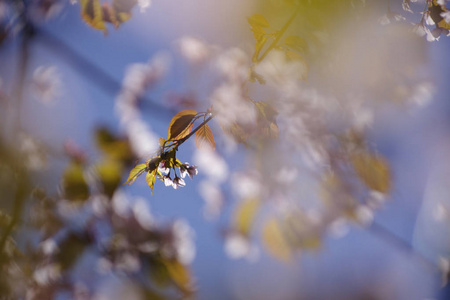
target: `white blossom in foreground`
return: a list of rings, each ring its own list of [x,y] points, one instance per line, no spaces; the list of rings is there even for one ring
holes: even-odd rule
[[[144,12],[149,8],[150,8],[152,4],[152,0],[138,0],[138,5],[140,9],[140,12]]]
[[[155,225],[154,217],[151,212],[146,200],[143,198],[137,198],[135,202],[132,209],[135,217],[141,227],[147,230],[151,230]]]
[[[190,63],[195,64],[199,64],[206,61],[212,55],[213,47],[207,44],[201,40],[197,38],[189,36],[185,36],[178,40],[177,44],[180,52]]]
[[[259,251],[257,247],[251,244],[248,238],[241,235],[241,234],[234,232],[229,232],[226,237],[224,246],[225,252],[229,258],[234,259],[239,259],[244,258],[251,262],[257,261],[259,257]]]
[[[55,66],[40,66],[34,70],[32,77],[32,84],[33,90],[35,94],[42,102],[47,104],[52,102],[61,96],[62,90],[62,85],[61,76],[58,70]]]
[[[205,218],[209,220],[217,218],[220,214],[221,211],[224,204],[224,196],[221,190],[219,185],[212,181],[206,181],[204,180],[199,183],[199,192],[205,203],[203,211]]]
[[[33,279],[35,280],[38,285],[47,285],[59,279],[61,275],[61,270],[59,265],[57,264],[50,264],[42,266],[37,269],[36,269],[33,275]]]
[[[194,240],[195,236],[194,230],[190,227],[186,221],[182,220],[177,220],[173,225],[172,229],[173,235],[173,244],[176,252],[176,256],[179,261],[184,265],[188,265],[192,262],[195,257],[196,252]]]
[[[249,77],[248,73],[250,64],[250,60],[248,55],[242,50],[238,48],[232,48],[225,51],[219,55],[216,59],[216,67],[219,72],[227,81],[234,82],[241,82],[246,81]]]
[[[226,162],[217,152],[213,150],[208,147],[204,147],[204,148],[200,150],[196,150],[194,156],[194,160],[200,170],[202,170],[202,174],[205,174],[211,181],[219,184],[224,182],[228,176],[228,166]]]
[[[150,126],[143,121],[138,106],[139,97],[142,97],[147,89],[152,87],[161,80],[166,73],[170,63],[169,57],[164,54],[157,55],[147,63],[141,64],[133,64],[126,70],[121,93],[116,97],[115,110],[119,118],[121,125],[124,129],[129,139],[130,144],[133,150],[138,157],[145,158],[151,155],[159,147],[158,140],[158,136],[151,130]]]

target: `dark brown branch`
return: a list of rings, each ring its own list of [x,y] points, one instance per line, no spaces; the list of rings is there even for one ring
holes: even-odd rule
[[[105,91],[115,96],[123,88],[121,83],[119,82],[102,69],[54,35],[43,29],[36,29],[37,32],[43,45],[62,58],[71,65],[74,70],[81,74],[83,78],[88,78],[94,82]],[[173,115],[174,111],[147,98],[141,96],[139,98],[148,108],[148,110],[154,112],[157,117],[165,119]]]

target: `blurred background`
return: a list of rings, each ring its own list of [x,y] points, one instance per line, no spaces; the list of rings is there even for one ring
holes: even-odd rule
[[[422,23],[424,28],[442,28],[429,20],[438,5],[417,1],[296,1],[192,1],[109,2],[123,22],[105,22],[105,29],[94,28],[97,11],[108,12],[93,1],[35,1],[0,1],[0,190],[1,260],[0,293],[4,299],[332,299],[450,299],[446,278],[450,268],[450,176],[449,107],[450,42],[445,32],[414,34],[415,24]],[[217,147],[214,153],[199,151],[191,139],[179,147],[178,160],[198,166],[198,175],[186,180],[186,186],[176,190],[157,181],[152,192],[142,177],[129,186],[122,184],[137,161],[141,163],[157,154],[159,137],[166,137],[171,118],[182,109],[202,111],[221,105],[218,89],[228,80],[218,75],[215,66],[227,70],[233,48],[245,53],[243,77],[247,80],[249,65],[269,82],[259,87],[257,82],[248,87],[256,101],[264,101],[277,108],[281,142],[296,119],[321,120],[332,134],[355,129],[363,133],[365,145],[389,163],[389,191],[369,185],[383,204],[360,212],[354,220],[339,214],[317,225],[321,244],[286,250],[278,234],[269,247],[261,236],[266,215],[271,215],[272,203],[264,207],[258,219],[239,205],[242,195],[259,191],[261,199],[277,197],[248,180],[248,171],[259,171],[252,160],[260,154],[250,145],[241,145],[222,132],[223,124],[211,121]],[[303,37],[309,48],[301,60],[308,78],[290,85],[292,74],[286,71],[291,61],[278,61],[270,54],[261,63],[250,60],[255,50],[255,37],[247,18],[259,13],[269,20],[273,42],[297,6],[302,8],[286,33]],[[326,172],[320,151],[288,144],[264,156],[271,168],[262,170],[260,184],[269,186],[282,164],[299,166],[294,173],[285,173],[290,197],[314,199],[318,175]],[[233,236],[238,222],[253,223],[252,232]],[[294,114],[276,101],[289,94]],[[302,98],[319,104],[313,108],[295,106]],[[298,161],[303,152],[318,159],[311,162]],[[420,12],[429,10],[430,17],[423,19]],[[297,86],[312,93],[298,93]],[[225,98],[234,107],[241,105]],[[308,127],[311,136],[320,136]],[[285,73],[275,74],[272,67]],[[405,2],[413,13],[405,10]]]

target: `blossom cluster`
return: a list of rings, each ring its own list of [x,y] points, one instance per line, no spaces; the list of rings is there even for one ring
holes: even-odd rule
[[[198,170],[196,166],[190,166],[189,163],[185,163],[178,166],[180,175],[180,178],[176,173],[175,168],[173,168],[175,175],[172,180],[171,173],[171,169],[167,167],[164,161],[158,165],[158,171],[161,175],[160,179],[164,182],[165,186],[172,186],[175,190],[186,185],[184,179],[187,175],[192,179],[194,175],[198,175]]]

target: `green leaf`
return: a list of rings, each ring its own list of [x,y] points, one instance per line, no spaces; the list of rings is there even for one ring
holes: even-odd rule
[[[62,179],[62,186],[65,197],[70,200],[81,201],[87,200],[89,196],[89,189],[86,181],[84,177],[84,173],[83,166],[79,163],[73,162],[65,169]]]
[[[196,116],[197,112],[194,110],[183,110],[176,114],[172,119],[168,129],[168,136],[167,140],[175,140],[180,139],[188,135],[192,129],[192,125],[191,123]]]
[[[263,228],[263,240],[268,251],[276,258],[284,262],[290,261],[292,257],[292,252],[289,244],[284,234],[281,226],[278,220],[274,218],[270,218],[265,224]]]
[[[146,175],[146,181],[149,186],[151,188],[151,192],[153,195],[153,189],[155,182],[156,178],[156,174],[157,170],[152,171],[154,172],[148,172]]]
[[[249,236],[251,229],[253,223],[258,210],[260,206],[260,201],[257,199],[247,199],[240,202],[234,214],[235,224],[236,229],[245,236]]]
[[[96,29],[106,31],[106,28],[105,23],[103,19],[103,10],[101,5],[100,0],[80,0],[81,10],[81,14],[82,18],[87,24]]]
[[[250,17],[247,18],[248,23],[252,26],[268,27],[270,26],[268,21],[265,18],[265,17],[260,14],[255,14]]]
[[[251,30],[253,33],[254,37],[256,41],[260,41],[261,39],[265,37],[266,32],[263,27],[259,26],[251,26]]]
[[[129,176],[127,180],[124,184],[131,184],[146,170],[144,169],[148,166],[145,164],[140,164],[138,165],[137,165],[130,171]]]
[[[106,160],[96,165],[96,171],[98,175],[103,191],[107,196],[112,197],[112,196],[119,185],[120,185],[123,166],[119,161],[115,160]]]
[[[285,38],[285,45],[289,47],[293,50],[303,53],[307,52],[308,48],[308,46],[305,40],[297,36],[289,36]]]
[[[97,146],[104,154],[110,158],[127,162],[131,162],[133,156],[130,145],[126,139],[120,138],[114,135],[111,131],[106,128],[101,127],[96,130],[95,135],[95,139]]]
[[[363,181],[365,185],[371,189],[378,191],[382,193],[388,193],[391,187],[391,178],[390,171],[389,167],[387,163],[382,157],[366,152],[362,152],[354,155],[351,158],[351,162],[355,171],[359,178]]]
[[[215,148],[215,143],[214,139],[213,134],[210,128],[207,124],[205,124],[198,130],[197,131],[195,135],[195,143],[197,147],[197,148],[201,149],[207,145],[208,146],[212,149],[214,150]]]
[[[181,291],[185,294],[190,294],[193,292],[191,275],[189,269],[178,261],[173,259],[171,260],[164,260],[163,262],[166,267],[171,279]]]

